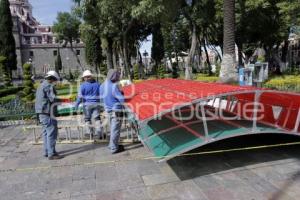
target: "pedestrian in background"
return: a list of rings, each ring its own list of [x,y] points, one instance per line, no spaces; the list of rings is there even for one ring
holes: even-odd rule
[[[101,86],[100,93],[101,91],[101,97],[103,100],[105,109],[108,114],[110,125],[110,136],[109,149],[111,150],[112,154],[118,153],[124,151],[124,147],[121,145],[119,145],[119,141],[122,123],[123,118],[124,106],[124,96],[118,85],[118,83],[120,79],[120,72],[114,69],[110,69],[108,73],[107,77],[105,81]]]
[[[56,112],[56,103],[60,102],[56,97],[56,93],[55,86],[56,82],[61,79],[60,78],[57,72],[53,71],[49,71],[45,76],[45,80],[41,83],[36,92],[35,110],[38,117],[38,119],[41,124],[43,128],[43,138],[44,156],[51,160],[61,159],[62,157],[56,151],[56,143],[58,131],[57,122],[55,118]]]
[[[84,80],[79,89],[78,94],[77,100],[75,104],[75,108],[78,109],[80,103],[83,103],[83,108],[84,118],[86,126],[86,133],[88,136],[92,136],[93,138],[100,139],[102,138],[102,126],[100,114],[101,114],[100,95],[100,84],[94,79],[93,75],[90,70],[86,70],[85,72],[84,70],[82,77]],[[91,128],[92,122],[93,119],[95,123],[95,129],[96,135],[94,135],[94,132],[92,126]]]

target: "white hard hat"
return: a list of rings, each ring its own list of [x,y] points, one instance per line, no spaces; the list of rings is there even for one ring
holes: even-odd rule
[[[89,76],[93,76],[93,75],[90,70],[85,70],[83,73],[82,78]]]
[[[51,77],[51,76],[57,79],[58,80],[60,80],[60,78],[57,72],[53,71],[48,71],[45,78]]]

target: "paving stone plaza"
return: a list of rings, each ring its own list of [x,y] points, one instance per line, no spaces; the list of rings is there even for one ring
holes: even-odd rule
[[[299,158],[300,146],[294,146],[217,154],[180,157],[172,159],[167,162],[159,163],[154,160],[135,160],[135,158],[147,157],[152,155],[140,144],[127,144],[125,152],[115,155],[111,155],[105,144],[65,145],[58,145],[58,150],[66,158],[56,161],[50,161],[42,156],[42,146],[30,144],[32,138],[32,134],[24,134],[21,126],[11,126],[0,129],[0,199],[7,200],[43,200],[65,200],[69,199],[88,200],[177,200],[280,200],[297,200],[300,196],[300,185]],[[269,135],[267,136],[254,136],[226,141],[195,150],[200,151],[223,149],[225,147],[232,148],[244,145],[246,140],[248,145],[259,145],[267,142],[271,144],[281,142],[300,141],[294,137]]]

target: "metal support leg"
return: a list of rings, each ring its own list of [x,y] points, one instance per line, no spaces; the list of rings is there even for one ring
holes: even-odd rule
[[[38,139],[36,133],[36,128],[33,128],[34,140],[36,144],[38,143]]]
[[[262,93],[261,91],[257,91],[255,92],[254,103],[253,117],[253,121],[252,132],[256,132],[257,128],[257,122],[258,106],[259,100]]]
[[[205,141],[208,141],[209,139],[208,129],[207,124],[206,116],[204,108],[204,105],[201,105],[201,112],[203,124],[205,133]]]
[[[298,113],[295,123],[294,132],[298,132],[298,131],[300,124],[300,110],[299,108]]]

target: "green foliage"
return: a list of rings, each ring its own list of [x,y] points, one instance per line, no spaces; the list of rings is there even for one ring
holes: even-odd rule
[[[219,77],[221,68],[221,63],[216,63],[216,70],[215,74],[218,78]]]
[[[103,58],[102,54],[101,39],[97,32],[96,32],[94,27],[90,25],[86,24],[85,24],[80,27],[81,33],[81,37],[85,44],[85,52],[86,62],[90,65],[96,67],[101,65]]]
[[[179,77],[178,70],[178,64],[177,63],[173,63],[172,66],[172,78],[178,78]]]
[[[100,67],[100,73],[101,75],[105,75],[106,77],[107,73],[107,65],[105,64],[101,64]]]
[[[288,39],[289,33],[289,29],[293,26],[299,24],[300,20],[300,5],[298,0],[292,0],[288,1],[280,0],[249,0],[245,1],[239,1],[237,5],[237,30],[238,42],[244,44],[243,49],[246,54],[249,55],[258,47],[258,43],[265,47],[265,49],[271,49],[275,45],[279,44],[283,41]]]
[[[17,59],[16,61],[17,55],[16,57],[15,41],[13,35],[12,28],[13,30],[13,25],[12,18],[9,6],[9,0],[1,0],[0,3],[0,51],[0,55],[6,57],[6,61],[3,63],[5,67],[5,70],[9,76],[10,78],[11,71],[17,69]]]
[[[173,57],[174,52],[177,56],[180,52],[185,51],[189,48],[189,25],[187,20],[182,16],[184,15],[180,15],[174,22],[165,22],[162,27],[162,32],[164,40],[165,53],[167,54],[169,58]]]
[[[69,73],[67,79],[70,81],[74,81],[74,75],[72,73],[71,69],[69,69]]]
[[[6,57],[2,56],[0,56],[0,81],[3,82],[5,87],[7,87],[11,85],[11,79],[9,75],[9,73],[5,65],[6,63],[6,59],[7,61]]]
[[[166,72],[165,71],[165,67],[163,65],[159,65],[158,68],[157,74],[158,78],[163,79]]]
[[[163,36],[161,30],[161,25],[159,24],[155,24],[157,25],[154,25],[152,30],[153,38],[152,44],[151,55],[152,58],[155,62],[156,68],[161,62],[161,61],[164,57],[164,45],[163,47],[164,41]]]
[[[26,102],[32,102],[34,99],[34,88],[33,81],[31,79],[32,75],[31,70],[32,65],[30,63],[26,63],[23,65],[24,79],[24,83],[23,96],[23,100]]]
[[[134,80],[139,80],[140,76],[139,78],[139,64],[136,64],[133,66]]]
[[[75,70],[72,74],[73,74],[74,80],[76,80],[80,77],[80,73],[79,70]]]
[[[220,79],[219,78],[218,76],[209,76],[206,74],[199,74],[196,76],[196,80],[198,81],[207,82],[216,82]]]
[[[53,27],[53,31],[57,34],[59,41],[64,41],[69,43],[72,45],[73,40],[77,40],[79,37],[80,36],[79,31],[79,27],[81,23],[79,19],[74,15],[67,12],[59,12],[57,17],[57,21],[55,22]]]
[[[16,95],[14,94],[10,94],[12,95],[3,96],[5,97],[0,97],[0,104],[4,104],[9,102],[15,99],[16,99]]]
[[[286,76],[282,76],[273,78],[266,82],[263,86],[267,88],[275,89],[284,91],[299,92],[300,92],[300,78],[299,76],[287,75]]]
[[[24,89],[23,85],[22,87],[7,87],[0,89],[0,97],[3,97],[9,95],[15,94]]]

